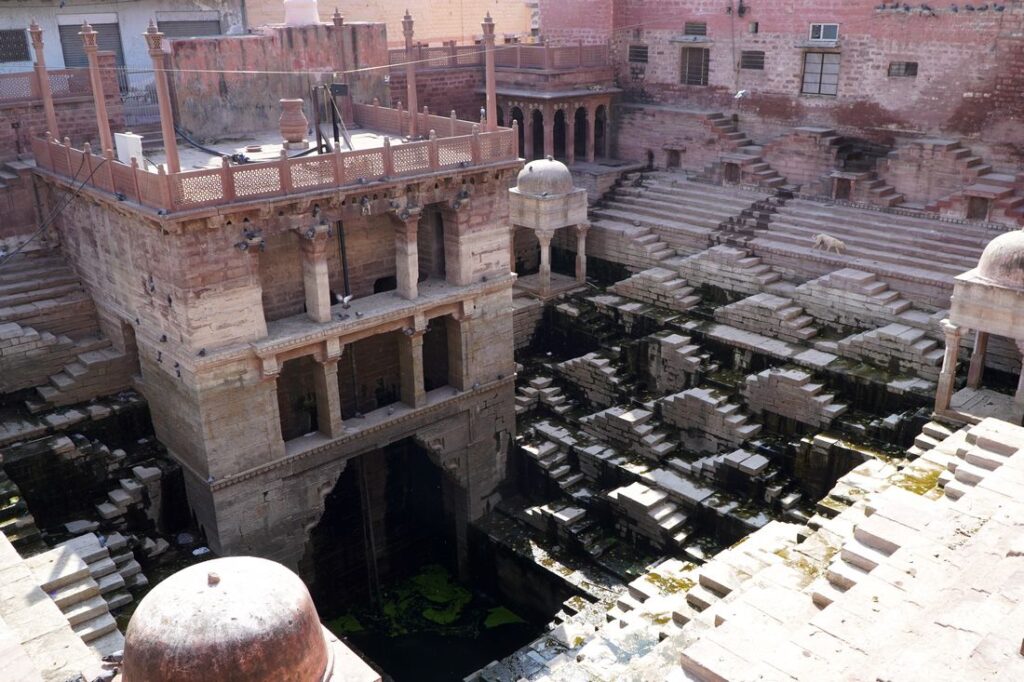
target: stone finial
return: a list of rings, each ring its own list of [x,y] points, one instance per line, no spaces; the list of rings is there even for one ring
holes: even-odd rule
[[[344,16],[340,12],[340,10],[336,7],[332,16],[332,21],[334,25],[338,27],[343,26],[344,22]]]
[[[495,31],[495,25],[493,20],[491,17],[488,11],[482,23],[483,33],[485,38],[493,38]]]
[[[86,20],[85,21],[79,34],[82,38],[86,50],[96,50],[97,46],[97,33]]]
[[[151,19],[148,28],[143,34],[147,43],[150,53],[158,52],[161,51],[161,45],[164,34],[160,32],[156,23],[155,20]]]
[[[403,33],[407,38],[411,38],[413,35],[413,30],[414,22],[412,17],[407,8],[402,21]]]
[[[42,30],[35,19],[34,17],[30,22],[29,31],[33,46],[37,52],[43,47]]]

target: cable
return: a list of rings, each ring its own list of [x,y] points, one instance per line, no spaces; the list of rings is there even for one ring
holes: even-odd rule
[[[41,226],[31,235],[11,252],[0,257],[0,268],[1,268],[46,230],[49,226],[67,207],[72,201],[78,197],[85,185],[92,178],[96,171],[108,161],[107,157],[103,157],[100,162],[95,166],[87,177],[83,179],[74,192],[67,196],[62,200],[62,204],[52,212],[50,216],[42,222]],[[83,153],[82,160],[72,179],[73,183],[84,166],[86,158]]]

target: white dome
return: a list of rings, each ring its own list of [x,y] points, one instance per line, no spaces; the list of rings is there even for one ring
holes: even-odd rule
[[[520,172],[517,179],[517,188],[520,193],[538,196],[553,196],[570,194],[574,189],[574,185],[571,173],[566,165],[549,156],[545,159],[541,159],[530,162]]]

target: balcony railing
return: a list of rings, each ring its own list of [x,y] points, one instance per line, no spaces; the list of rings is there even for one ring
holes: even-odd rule
[[[78,184],[95,188],[147,207],[168,213],[222,205],[241,200],[281,197],[314,190],[361,185],[368,181],[385,180],[517,159],[516,139],[512,130],[504,128],[493,132],[481,132],[474,123],[418,112],[418,130],[435,132],[431,139],[392,145],[386,138],[383,147],[294,158],[284,157],[271,162],[231,165],[225,158],[222,167],[166,173],[162,166],[155,172],[140,168],[134,160],[130,165],[92,153],[87,145],[81,150],[51,138],[33,138],[32,147],[37,166]],[[375,131],[399,135],[408,129],[409,112],[379,106],[358,104],[353,107],[356,123]]]
[[[584,67],[602,67],[608,65],[608,45],[583,45],[561,46],[509,44],[495,46],[495,63],[497,67],[546,70],[568,70]],[[450,43],[440,47],[417,46],[413,48],[411,57],[419,70],[445,69],[460,66],[482,66],[484,62],[484,47],[480,45],[457,45]],[[389,62],[394,70],[402,70],[407,60],[405,49],[391,49],[389,53]]]
[[[41,99],[41,92],[36,71],[26,71],[0,74],[0,105],[29,102]],[[67,70],[48,70],[47,74],[49,78],[51,91],[54,99],[90,96],[92,91],[88,71],[81,69],[71,69]]]

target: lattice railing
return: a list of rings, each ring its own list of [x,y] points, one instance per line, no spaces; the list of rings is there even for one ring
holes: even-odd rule
[[[0,104],[27,102],[38,100],[42,97],[35,70],[0,74]],[[85,96],[91,95],[91,88],[88,71],[81,70],[51,70],[47,72],[52,96],[56,99]]]
[[[569,70],[581,67],[599,67],[608,65],[608,45],[586,45],[582,44],[563,46],[512,44],[497,44],[494,50],[495,65],[499,67],[526,69]],[[485,48],[479,44],[458,46],[449,44],[441,47],[415,46],[408,56],[403,48],[389,50],[389,62],[393,70],[405,70],[407,61],[414,61],[418,70],[442,69],[460,66],[481,66],[485,64]]]
[[[279,160],[233,166],[226,158],[220,167],[189,170],[167,175],[162,165],[154,171],[142,168],[133,160],[131,164],[93,154],[87,144],[81,150],[51,137],[31,139],[37,166],[64,178],[116,195],[122,200],[130,201],[168,213],[225,204],[235,201],[282,196],[324,188],[353,186],[387,179],[516,159],[515,134],[511,128],[482,133],[474,123],[420,113],[422,123],[439,131],[427,139],[393,144],[387,136],[382,147],[296,158],[282,156]],[[356,105],[355,110],[374,122],[400,120],[399,112],[381,107]]]

